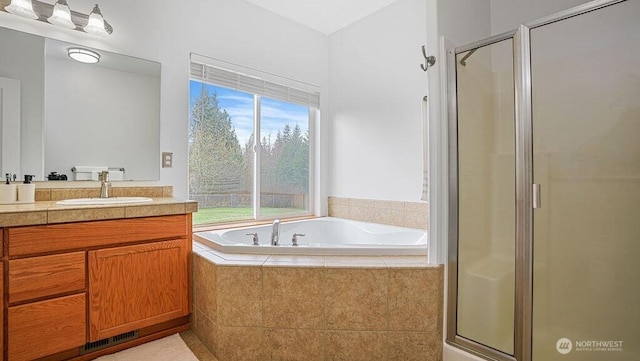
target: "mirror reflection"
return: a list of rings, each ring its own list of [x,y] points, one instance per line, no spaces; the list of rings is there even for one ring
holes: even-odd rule
[[[97,172],[106,168],[112,173],[111,180],[158,180],[160,164],[159,130],[160,126],[160,67],[159,63],[28,34],[0,27],[0,47],[3,55],[0,59],[0,93],[14,96],[2,96],[0,121],[2,125],[2,160],[0,164],[3,173],[36,175],[36,180],[44,180],[52,172],[67,175],[68,180],[97,180]],[[69,57],[69,49],[79,48],[96,52],[99,61],[92,64],[79,62]],[[19,129],[19,140],[4,137],[15,129]],[[11,88],[3,84],[12,84]]]

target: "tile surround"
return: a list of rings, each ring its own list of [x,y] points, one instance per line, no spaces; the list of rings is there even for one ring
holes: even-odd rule
[[[36,201],[32,203],[20,203],[0,205],[0,224],[5,227],[37,225],[59,223],[113,219],[145,217],[197,212],[198,206],[195,201],[172,198],[173,191],[171,186],[119,187],[111,189],[118,189],[111,195],[120,196],[144,196],[153,198],[153,202],[141,204],[72,205],[59,205],[55,203],[59,200],[73,198],[95,197],[99,196],[99,188],[73,188],[71,182],[64,182],[64,186],[56,184],[59,188],[36,188]]]
[[[235,255],[221,254],[204,247],[194,247],[194,310],[192,324],[193,331],[220,361],[253,360],[348,360],[352,361],[365,360],[387,361],[400,360],[442,361],[443,265],[432,265],[406,257],[308,257],[309,266],[304,265],[305,261],[295,263],[290,256]],[[353,258],[353,264],[349,264],[348,258]]]
[[[36,185],[35,201],[57,201],[65,199],[100,197],[100,187],[80,188],[67,187],[53,188],[40,188]],[[111,195],[117,197],[142,196],[156,198],[173,196],[173,186],[145,186],[141,187],[111,187]]]
[[[371,222],[390,225],[413,228],[424,229],[428,229],[428,203],[424,202],[406,202],[349,198],[332,197],[328,197],[328,212],[330,216],[360,221]]]

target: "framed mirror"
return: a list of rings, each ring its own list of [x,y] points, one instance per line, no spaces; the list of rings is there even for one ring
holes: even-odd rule
[[[44,180],[52,172],[67,175],[68,180],[96,180],[98,170],[106,168],[112,172],[111,180],[159,180],[160,167],[160,63],[82,46],[4,28],[0,28],[0,78],[19,82],[19,117],[2,117],[3,128],[14,129],[17,126],[4,123],[19,121],[20,136],[19,147],[13,142],[2,142],[2,174],[34,174],[37,180]],[[76,48],[95,52],[98,61],[92,64],[79,62],[69,57],[69,49]],[[10,114],[16,114],[15,108]]]

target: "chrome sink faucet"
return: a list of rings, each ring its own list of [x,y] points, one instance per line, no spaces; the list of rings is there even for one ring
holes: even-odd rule
[[[101,187],[100,198],[108,198],[109,196],[109,192],[111,185],[109,181],[109,172],[107,171],[101,171],[99,175],[99,179],[101,182]]]
[[[274,219],[272,226],[271,241],[271,245],[273,246],[277,246],[279,245],[280,227],[280,219]]]

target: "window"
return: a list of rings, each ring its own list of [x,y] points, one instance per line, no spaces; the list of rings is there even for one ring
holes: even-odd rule
[[[189,154],[189,197],[199,202],[199,210],[194,215],[194,224],[201,224],[307,215],[312,213],[313,186],[312,171],[313,158],[312,143],[315,120],[318,115],[319,96],[317,92],[291,87],[292,80],[275,78],[268,74],[261,74],[227,64],[220,66],[221,62],[192,55],[190,83]]]

